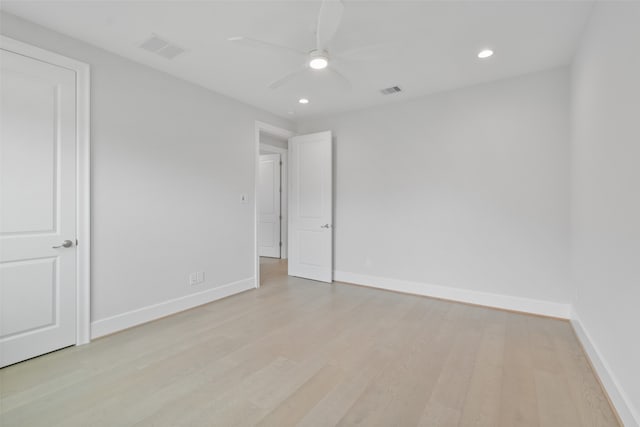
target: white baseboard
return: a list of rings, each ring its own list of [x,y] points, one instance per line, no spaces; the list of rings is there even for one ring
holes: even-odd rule
[[[594,369],[607,393],[621,420],[625,426],[629,427],[636,426],[640,426],[640,415],[638,412],[639,408],[634,408],[630,399],[624,392],[612,371],[588,333],[584,328],[578,316],[574,311],[571,317],[571,322],[576,334],[589,358]]]
[[[421,283],[375,276],[369,276],[348,272],[334,271],[334,280],[349,283],[388,290],[449,300],[533,314],[548,316],[566,319],[570,318],[570,304],[566,304],[505,295],[488,293],[444,286]]]
[[[214,288],[145,307],[92,322],[91,327],[91,338],[93,339],[119,331],[169,315],[201,305],[251,289],[255,289],[255,278],[251,277]]]

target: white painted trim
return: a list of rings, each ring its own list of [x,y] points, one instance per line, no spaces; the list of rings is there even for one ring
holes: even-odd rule
[[[96,321],[91,324],[91,338],[93,339],[117,332],[132,327],[208,303],[249,290],[254,289],[254,278],[251,277],[200,292],[184,296],[120,314]]]
[[[76,208],[77,212],[76,227],[76,237],[79,243],[76,249],[76,302],[76,345],[87,344],[90,340],[90,269],[91,231],[90,192],[90,65],[32,45],[1,35],[0,40],[0,45],[3,49],[74,71],[76,75],[76,142],[77,146],[76,169]]]
[[[77,287],[78,285],[76,344],[80,345],[90,343],[90,323],[91,263],[91,176],[90,113],[90,67],[86,63],[82,69],[76,69],[77,101],[77,139],[78,143],[77,156],[77,233],[78,245],[76,249],[78,261],[77,266]]]
[[[615,408],[621,420],[625,426],[640,426],[640,408],[634,408],[631,400],[624,392],[609,365],[604,358],[580,320],[575,310],[572,310],[570,321],[575,331],[577,336],[589,358],[594,369],[611,402]]]
[[[288,153],[288,149],[283,148],[272,145],[265,143],[260,143],[261,148],[274,153],[281,154],[286,154]]]
[[[539,315],[568,319],[570,314],[570,304],[559,303],[505,295],[488,293],[445,286],[422,283],[376,276],[370,276],[347,272],[334,271],[334,280],[338,281],[399,292],[479,305]]]
[[[254,189],[253,193],[254,203],[254,254],[255,258],[254,265],[255,289],[260,287],[260,259],[258,251],[258,226],[259,218],[257,201],[257,197],[259,185],[260,133],[261,131],[273,136],[289,139],[291,137],[295,135],[295,133],[286,129],[282,128],[259,121],[255,121],[254,130]]]
[[[260,121],[256,121],[255,123],[257,131],[262,131],[272,136],[284,139],[288,139],[296,135],[296,133],[292,131],[282,128]]]
[[[288,149],[278,147],[264,143],[260,143],[260,148],[275,153],[280,154],[282,164],[281,171],[281,214],[282,218],[281,223],[281,239],[282,243],[281,252],[281,259],[287,259],[288,255]]]

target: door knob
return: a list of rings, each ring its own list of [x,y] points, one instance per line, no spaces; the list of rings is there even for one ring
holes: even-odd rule
[[[327,228],[327,229],[331,227],[329,224],[325,224],[320,227],[322,228]]]
[[[53,246],[52,248],[63,248],[61,247],[67,248],[71,247],[73,244],[74,243],[70,240],[65,240],[61,245],[57,246]]]

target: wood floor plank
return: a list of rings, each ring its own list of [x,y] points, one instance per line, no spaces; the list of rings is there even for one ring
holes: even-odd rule
[[[468,306],[459,316],[461,320],[448,357],[441,369],[438,380],[420,420],[418,425],[425,426],[458,425],[464,409],[463,405],[473,372],[482,337],[484,325],[484,317],[488,314],[480,307]]]
[[[332,426],[337,425],[347,412],[361,395],[370,383],[372,378],[376,376],[379,372],[380,366],[386,365],[389,361],[389,356],[375,349],[370,350],[368,357],[360,363],[356,369],[345,371],[343,383],[333,389],[329,392],[312,408],[307,413],[297,424],[299,427]]]
[[[505,343],[507,312],[493,311],[487,313],[486,321],[481,342],[479,347],[463,409],[460,424],[467,426],[497,426],[500,421],[500,411],[502,383],[504,368],[504,347]]]
[[[13,426],[253,426],[323,426],[346,425],[387,426],[617,426],[618,420],[568,322],[337,283],[332,285],[286,276],[286,261],[264,259],[262,266],[262,287],[93,341],[90,345],[65,349],[0,370],[0,426]]]
[[[403,369],[395,364],[393,358],[389,358],[389,362],[379,368],[379,372],[365,390],[340,421],[338,425],[369,425],[374,412],[380,411],[382,406],[388,403],[387,398],[397,391],[397,386],[395,382],[394,369]],[[422,322],[428,314],[423,305],[415,301],[408,312],[404,314],[395,327],[394,333],[379,337],[377,348],[398,358],[403,352],[404,346],[413,340],[423,326]]]
[[[547,324],[547,331],[552,337],[557,354],[568,382],[572,400],[575,405],[580,417],[580,424],[586,427],[609,426],[619,423],[606,396],[601,391],[600,383],[595,375],[587,358],[570,325],[557,325]]]
[[[279,405],[256,425],[263,426],[271,426],[276,427],[296,425],[310,409],[314,407],[329,391],[340,383],[344,374],[341,369],[330,365],[325,365],[287,399]]]
[[[551,323],[558,322],[553,319],[532,316],[527,319],[529,338],[529,351],[532,356],[535,382],[537,394],[539,421],[541,426],[563,425],[568,427],[580,425],[580,418],[570,393],[568,381],[566,373],[563,369],[558,353],[554,344],[552,334],[547,327]],[[561,325],[555,324],[556,328]]]
[[[518,426],[539,426],[537,395],[534,374],[532,358],[529,348],[529,337],[527,331],[527,316],[523,315],[510,313],[506,327],[503,360],[502,385],[500,397],[500,421],[498,425],[503,427]]]

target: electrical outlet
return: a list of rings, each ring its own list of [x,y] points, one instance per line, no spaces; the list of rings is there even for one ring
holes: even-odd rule
[[[189,276],[189,284],[191,285],[195,285],[198,283],[197,279],[198,281],[197,273],[190,273]]]
[[[204,271],[200,272],[197,272],[196,275],[197,279],[197,283],[203,283],[205,280],[205,275]]]

